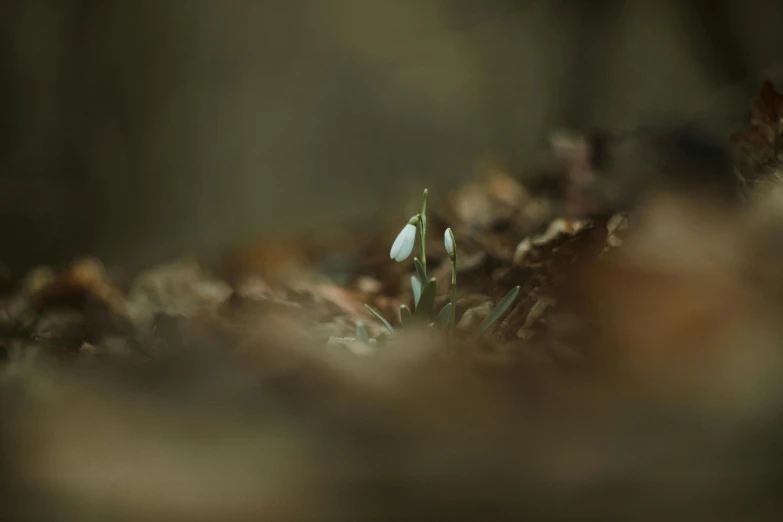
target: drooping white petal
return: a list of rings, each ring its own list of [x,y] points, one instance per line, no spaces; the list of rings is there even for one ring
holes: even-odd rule
[[[395,240],[390,251],[390,258],[398,262],[401,262],[407,259],[411,254],[415,241],[417,227],[411,223],[407,223]]]
[[[451,229],[448,227],[444,233],[444,242],[445,248],[449,256],[453,257],[455,254],[455,243],[453,233]]]

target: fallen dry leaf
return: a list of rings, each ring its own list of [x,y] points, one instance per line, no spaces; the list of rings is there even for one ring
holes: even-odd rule
[[[780,175],[781,160],[783,159],[783,125],[783,96],[770,81],[765,81],[753,105],[750,127],[743,131],[733,134],[730,139],[737,167],[741,173],[750,185],[762,184]]]

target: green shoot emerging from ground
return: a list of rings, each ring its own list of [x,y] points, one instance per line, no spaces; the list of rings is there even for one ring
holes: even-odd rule
[[[437,290],[436,278],[427,278],[426,244],[428,192],[425,188],[422,195],[420,212],[409,218],[408,222],[399,233],[390,250],[390,258],[398,262],[403,262],[409,258],[415,245],[417,232],[420,240],[420,257],[413,260],[415,273],[410,278],[414,301],[412,310],[406,304],[400,307],[400,321],[404,327],[415,325],[438,326],[452,334],[456,331],[457,243],[453,232],[449,227],[444,234],[444,246],[450,260],[451,270],[450,298],[446,305],[436,314],[435,301]],[[518,296],[519,287],[515,287],[502,298],[479,327],[479,333],[483,333],[509,309]],[[392,336],[396,332],[389,322],[377,311],[366,304],[369,311],[378,318]],[[357,331],[357,340],[367,342],[366,331],[363,324]]]

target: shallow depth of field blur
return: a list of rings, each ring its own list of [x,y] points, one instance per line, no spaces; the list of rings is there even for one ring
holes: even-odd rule
[[[686,520],[691,521],[780,520],[783,507],[775,492],[783,480],[783,268],[783,2],[776,0],[663,1],[515,0],[0,0],[0,405],[0,519],[5,520],[281,520]],[[438,282],[437,309],[450,301],[451,264],[442,239],[452,228],[458,251],[455,335],[414,327],[391,336],[364,305],[373,306],[399,330],[401,305],[411,306],[413,256],[398,264],[388,254],[396,234],[416,211],[423,188],[429,189],[427,271]],[[484,335],[475,330],[505,293],[518,285],[520,297]],[[356,341],[356,323],[364,324],[372,343]]]
[[[518,172],[545,146],[548,133],[560,127],[625,131],[661,122],[672,125],[693,117],[722,137],[743,123],[748,103],[765,74],[778,74],[783,6],[771,0],[705,2],[466,0],[298,0],[287,2],[193,0],[185,6],[178,2],[103,0],[5,0],[0,3],[0,120],[3,126],[0,160],[4,257],[18,271],[28,263],[62,261],[73,255],[94,254],[124,262],[151,263],[181,251],[307,227],[340,226],[348,219],[377,220],[396,210],[407,195],[425,185],[451,186],[470,177],[484,165],[498,163]]]

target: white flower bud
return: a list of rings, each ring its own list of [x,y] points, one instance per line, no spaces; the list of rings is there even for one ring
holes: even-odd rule
[[[455,242],[454,236],[452,230],[449,228],[447,228],[444,234],[444,242],[445,248],[450,257],[454,257],[456,255]]]
[[[417,225],[409,222],[401,231],[395,240],[391,248],[390,254],[390,258],[398,262],[401,262],[407,259],[411,254],[416,238]],[[418,224],[418,219],[415,220]]]

